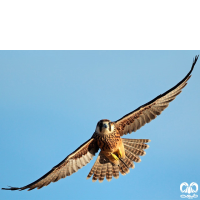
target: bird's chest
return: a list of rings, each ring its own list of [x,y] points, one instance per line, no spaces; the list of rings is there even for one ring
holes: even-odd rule
[[[97,143],[100,149],[104,151],[111,151],[117,148],[117,147],[122,141],[121,137],[119,136],[121,135],[113,134],[112,135],[102,136],[98,136]]]

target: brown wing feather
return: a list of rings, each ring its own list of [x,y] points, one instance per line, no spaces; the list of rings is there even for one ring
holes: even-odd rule
[[[168,107],[169,103],[175,99],[177,95],[181,93],[181,91],[187,84],[187,82],[191,76],[191,74],[199,56],[196,56],[193,62],[191,69],[184,79],[179,82],[179,83],[169,90],[162,94],[158,96],[149,102],[143,105],[135,110],[124,116],[120,119],[116,121],[115,120],[116,126],[117,128],[120,133],[121,136],[125,134],[137,131],[139,129],[147,123],[148,123],[153,119],[154,119],[159,115],[160,115],[163,110]]]
[[[43,187],[44,186],[46,186],[52,182],[55,182],[72,174],[76,172],[85,165],[90,162],[90,161],[98,150],[99,149],[94,138],[91,138],[83,144],[72,153],[69,155],[62,161],[57,165],[50,170],[50,171],[40,178],[32,183],[23,187],[18,188],[18,187],[3,188],[1,189],[8,190],[23,190],[28,189],[28,191],[29,191],[36,188],[39,189]]]

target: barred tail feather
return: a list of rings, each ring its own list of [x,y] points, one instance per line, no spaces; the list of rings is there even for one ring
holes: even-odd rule
[[[113,177],[117,179],[119,178],[119,167],[116,165],[114,165],[113,168]]]
[[[129,173],[129,168],[134,168],[134,164],[133,161],[136,162],[140,162],[141,160],[139,156],[143,156],[147,153],[142,149],[146,149],[150,146],[144,143],[147,143],[151,141],[148,139],[126,139],[122,138],[122,141],[124,145],[125,153],[126,158],[121,160],[124,162],[124,163],[120,162],[119,169],[122,175]],[[125,165],[123,164],[125,163]]]
[[[138,143],[147,143],[151,141],[150,139],[132,139],[122,138],[123,143],[127,142]]]
[[[111,162],[107,163],[107,168],[106,177],[107,181],[111,181],[112,179],[113,171],[113,167],[111,163],[109,163]]]
[[[146,152],[143,150],[149,148],[149,146],[150,145],[144,144],[149,142],[152,140],[146,139],[124,139],[123,137],[122,141],[124,145],[125,153],[126,157],[130,160],[136,162],[141,162],[141,160],[139,156],[143,156],[146,155]]]
[[[106,164],[102,164],[101,175],[100,173],[99,181],[100,183],[103,182],[104,179],[106,175],[107,169],[107,162]]]

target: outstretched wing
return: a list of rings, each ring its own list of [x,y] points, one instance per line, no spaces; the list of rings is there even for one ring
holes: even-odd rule
[[[162,94],[158,96],[149,102],[143,105],[135,110],[124,116],[120,119],[116,121],[115,120],[116,126],[117,128],[120,133],[121,136],[125,134],[137,131],[139,129],[147,123],[148,123],[153,119],[154,119],[159,115],[160,115],[163,110],[168,107],[169,103],[175,99],[177,95],[181,93],[181,91],[187,84],[187,82],[191,76],[191,74],[199,56],[196,56],[193,62],[191,69],[184,79],[179,82],[179,83],[169,90]]]
[[[94,138],[91,138],[83,144],[72,153],[69,155],[62,161],[57,165],[50,170],[50,171],[40,178],[34,182],[30,184],[23,187],[18,188],[18,187],[3,188],[1,189],[8,190],[23,190],[28,189],[28,191],[29,191],[36,188],[39,189],[50,184],[51,182],[55,182],[72,174],[76,172],[92,160],[93,157],[98,150],[99,149]]]

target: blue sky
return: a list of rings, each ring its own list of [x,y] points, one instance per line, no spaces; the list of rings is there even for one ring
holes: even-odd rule
[[[200,51],[0,51],[0,103],[1,163],[0,188],[8,185],[20,187],[29,184],[43,175],[62,160],[79,146],[91,137],[99,120],[107,118],[114,121],[171,88],[181,80],[189,71],[194,57]],[[106,180],[102,183],[86,180],[87,175],[96,159],[96,157],[86,166],[74,174],[39,190],[25,191],[0,191],[0,199],[8,200],[13,199],[19,200],[52,199],[97,199],[180,199],[181,193],[179,187],[182,182],[195,182],[200,184],[199,168],[200,164],[200,149],[199,145],[200,139],[199,131],[200,95],[199,91],[200,85],[200,59],[196,65],[191,79],[181,93],[160,116],[136,132],[126,136],[126,138],[140,138],[151,139],[150,148],[146,150],[147,154],[142,158],[142,162],[135,165],[135,169],[125,176],[120,175],[119,179],[108,182]]]

